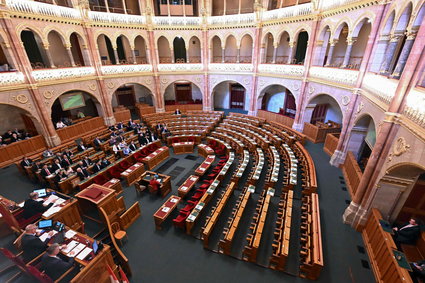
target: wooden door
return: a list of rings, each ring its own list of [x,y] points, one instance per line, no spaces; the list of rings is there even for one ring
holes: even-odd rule
[[[232,109],[242,109],[244,108],[245,88],[239,84],[231,84],[230,87],[230,103],[229,108]]]
[[[182,83],[176,83],[175,86],[175,96],[176,102],[183,104],[193,103],[192,102],[192,91],[191,84],[189,83],[180,84]]]
[[[31,118],[24,114],[21,114],[21,117],[24,123],[26,131],[32,135],[34,136],[38,133],[33,121],[32,120]]]
[[[115,92],[117,97],[117,101],[119,105],[122,105],[127,107],[131,107],[135,106],[135,98],[134,87],[132,86],[125,86],[127,87],[122,87],[118,88],[116,92]]]
[[[289,117],[294,118],[296,113],[296,105],[294,96],[287,90],[286,89],[286,94],[284,108],[284,115]]]
[[[320,122],[325,122],[325,120],[327,112],[328,104],[317,104],[314,109],[312,115],[310,123],[313,124],[314,124],[319,121]]]

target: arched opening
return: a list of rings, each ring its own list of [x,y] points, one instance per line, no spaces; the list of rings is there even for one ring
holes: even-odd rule
[[[25,110],[21,108],[14,106],[6,104],[0,104],[0,134],[2,137],[2,142],[7,144],[12,143],[14,139],[13,139],[9,130],[13,131],[18,130],[18,139],[25,139],[43,133],[43,129],[41,125],[38,120]]]
[[[135,109],[136,104],[144,104],[147,106],[154,106],[154,98],[151,91],[146,87],[140,84],[134,83],[126,83],[128,84],[121,85],[113,94],[111,103],[114,108],[121,106],[123,106],[131,110]]]
[[[53,62],[53,65],[59,68],[67,67],[71,67],[70,59],[68,55],[67,51],[64,45],[64,41],[62,37],[59,33],[55,31],[52,31],[48,34],[49,52]]]
[[[250,63],[252,62],[253,42],[252,38],[250,35],[246,35],[242,37],[241,42],[239,58],[239,62],[242,63]]]
[[[218,36],[214,36],[212,40],[212,62],[215,63],[220,63],[224,62],[224,60],[222,52],[222,45],[221,40]]]
[[[394,23],[395,13],[394,9],[389,16],[383,28],[380,33],[380,39],[382,39],[383,40],[378,41],[376,50],[375,51],[372,58],[372,63],[370,69],[371,72],[380,72],[381,69],[380,69],[385,57],[385,53],[387,46],[388,48],[390,33]]]
[[[338,103],[332,96],[326,94],[322,94],[313,98],[308,104],[305,110],[304,117],[304,122],[310,123],[315,125],[319,122],[322,123],[326,123],[330,121],[340,124],[343,117],[342,112]]]
[[[285,86],[274,84],[276,85],[271,85],[264,89],[260,94],[257,101],[257,109],[259,109],[276,113],[293,118],[295,117],[296,111],[296,103],[295,98],[288,88],[283,87]]]
[[[297,46],[296,47],[295,57],[292,61],[296,64],[303,64],[306,54],[308,42],[308,33],[305,31],[303,31],[299,33],[298,36],[296,43]]]
[[[274,38],[272,34],[271,33],[267,33],[265,37],[264,44],[265,44],[264,49],[264,55],[262,59],[262,63],[273,63],[273,57],[274,47],[273,42],[274,44]]]
[[[21,33],[21,41],[22,41],[28,58],[31,64],[32,68],[36,69],[43,68],[49,68],[50,66],[49,62],[46,55],[45,51],[42,46],[43,46],[42,40],[39,35],[35,33],[31,30],[23,30]]]
[[[161,36],[158,40],[157,42],[158,46],[158,50],[159,62],[162,63],[171,63],[172,61],[171,56],[171,52],[169,43],[167,39],[163,36]]]
[[[348,26],[345,22],[337,29],[336,34],[337,38],[337,42],[334,47],[333,54],[329,66],[334,67],[341,67],[343,63],[347,47],[347,39],[349,31]]]
[[[11,56],[10,51],[10,50],[4,49],[5,43],[4,39],[0,34],[0,72],[12,71],[16,71],[15,69],[15,65],[13,60],[13,56]]]
[[[202,93],[199,87],[195,84],[189,81],[183,80],[176,81],[171,84],[165,89],[164,96],[165,105],[200,104],[202,104]]]
[[[243,112],[243,110],[248,110],[249,100],[248,94],[246,88],[237,82],[229,80],[222,82],[215,86],[212,92],[213,105],[215,110],[226,109],[231,109],[236,110],[239,112]]]
[[[174,53],[175,63],[186,63],[186,48],[184,39],[181,37],[176,37],[173,41],[173,47]]]
[[[329,50],[329,42],[331,34],[331,30],[330,30],[329,26],[325,26],[320,33],[319,36],[318,40],[320,44],[316,47],[314,59],[314,63],[312,63],[316,66],[324,66],[326,63]]]
[[[188,62],[193,63],[201,63],[201,43],[198,37],[194,36],[190,39],[189,44],[189,55]]]
[[[117,44],[117,52],[120,65],[121,64],[129,64],[133,62],[132,57],[132,53],[129,40],[125,36],[121,35],[117,38],[116,42]]]
[[[224,53],[225,59],[224,63],[236,63],[237,57],[237,45],[236,38],[232,35],[231,35],[227,37],[225,47],[225,55]]]
[[[413,217],[425,222],[425,209],[424,205],[425,197],[424,191],[425,187],[425,169],[421,165],[405,163],[386,170],[386,173],[377,184],[378,189],[374,201],[374,205],[381,211],[382,215],[386,215],[389,217],[389,221],[398,223],[399,224],[406,222]]]
[[[83,55],[83,42],[82,38],[75,32],[71,34],[70,39],[71,47],[71,51],[75,65],[78,66],[84,66],[89,65],[87,54],[84,53],[88,52],[85,50]]]
[[[136,59],[136,63],[139,64],[148,64],[147,55],[147,51],[145,39],[141,36],[137,36],[135,39],[135,44],[134,55]]]
[[[361,170],[364,171],[368,160],[370,156],[376,141],[376,132],[375,125],[374,121],[371,116],[365,115],[356,121],[350,133],[349,141],[347,147],[347,152],[350,151],[354,154]]]
[[[291,63],[292,58],[290,59],[288,58],[290,49],[289,43],[290,39],[289,35],[286,31],[281,34],[279,44],[276,51],[276,57],[273,61],[278,64],[286,64]]]
[[[78,113],[81,112],[87,117],[94,117],[103,116],[103,112],[102,107],[98,100],[90,94],[84,91],[77,90],[73,90],[64,93],[59,96],[55,101],[52,106],[51,119],[54,124],[61,120],[66,124],[68,123],[72,123],[72,120],[78,119]]]
[[[359,69],[364,55],[371,30],[371,25],[368,18],[364,18],[353,31],[352,38],[355,41],[352,45],[352,49],[351,54],[348,54],[348,63],[346,64],[347,68],[354,69]]]
[[[98,48],[102,65],[109,65],[113,64],[115,65],[117,63],[112,45],[111,41],[108,36],[102,34],[98,36],[97,41]]]

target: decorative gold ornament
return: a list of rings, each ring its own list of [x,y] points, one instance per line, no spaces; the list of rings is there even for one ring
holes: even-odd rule
[[[93,84],[89,84],[88,86],[90,90],[95,91],[97,88],[95,83],[91,83]]]
[[[109,89],[110,89],[114,88],[115,84],[114,82],[107,82],[106,84]]]
[[[45,90],[43,94],[44,98],[49,99],[53,97],[54,91],[55,90],[48,91],[50,90]]]
[[[145,84],[150,85],[151,85],[152,81],[151,78],[146,78],[145,80]]]
[[[25,94],[20,94],[15,97],[16,101],[22,104],[26,104],[27,103],[29,99],[28,98]]]
[[[389,155],[388,162],[391,162],[394,156],[398,157],[399,156],[410,150],[411,146],[407,144],[407,143],[404,137],[399,137],[393,147],[393,149],[391,153]]]

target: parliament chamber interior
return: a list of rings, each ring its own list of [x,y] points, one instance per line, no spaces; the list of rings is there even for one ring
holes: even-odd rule
[[[425,193],[425,120],[425,0],[0,0],[0,282],[70,282],[74,283],[183,282],[425,282]]]

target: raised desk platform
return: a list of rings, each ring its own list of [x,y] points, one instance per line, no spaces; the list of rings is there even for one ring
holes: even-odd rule
[[[138,178],[145,172],[145,169],[143,164],[138,162],[139,163],[136,163],[123,172],[121,173],[121,177],[125,179],[127,183],[128,186],[130,186],[135,183]]]
[[[163,146],[152,153],[150,154],[146,157],[142,159],[143,163],[147,166],[148,170],[152,170],[154,168],[159,164],[170,156],[169,153],[169,148],[165,146]]]
[[[199,176],[194,175],[190,175],[185,181],[178,189],[178,195],[182,198],[184,198],[186,195],[194,186],[199,179]]]
[[[192,153],[194,148],[194,142],[180,142],[176,143],[173,143],[172,146],[175,154],[181,154]]]
[[[203,176],[205,173],[210,167],[214,161],[215,159],[215,155],[209,155],[203,162],[195,171],[195,174],[199,176]]]
[[[155,225],[156,229],[161,230],[161,225],[168,217],[177,206],[181,199],[180,197],[173,195],[155,212],[156,213],[152,216],[154,217]]]

